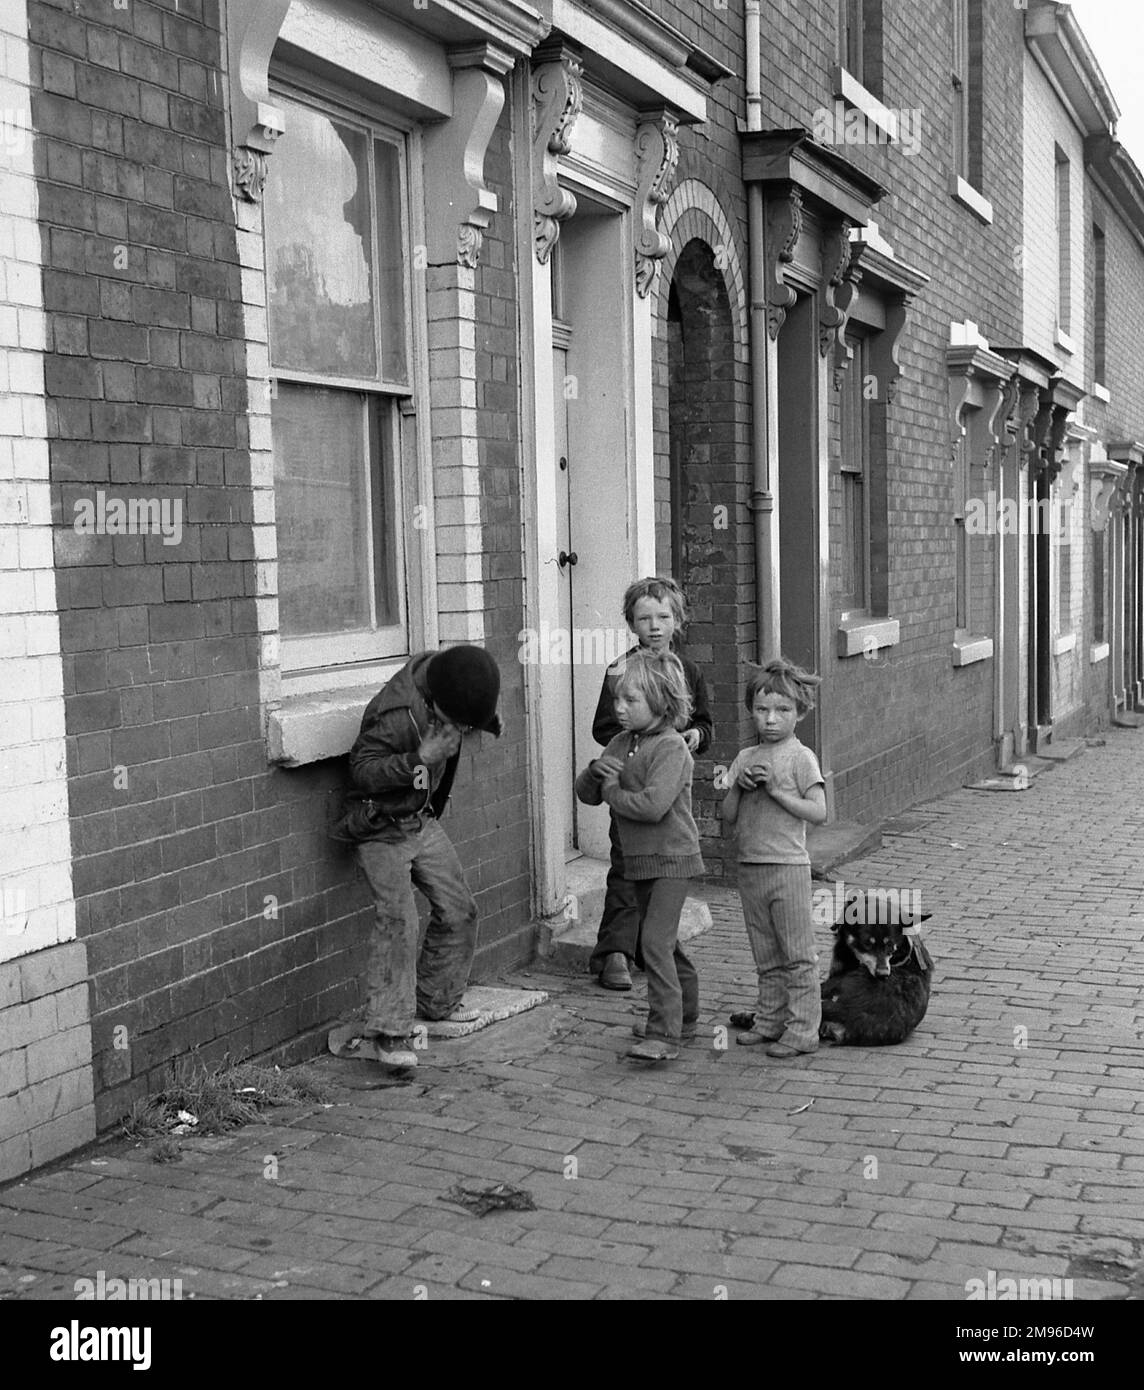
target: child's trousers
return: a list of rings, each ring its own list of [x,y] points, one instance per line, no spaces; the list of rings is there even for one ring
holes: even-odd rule
[[[694,1022],[698,1015],[698,977],[693,965],[678,945],[678,929],[681,912],[690,887],[690,879],[659,878],[633,881],[630,886],[634,889],[640,916],[639,935],[636,954],[647,974],[649,1011],[646,1032],[647,1039],[658,1039],[677,1044],[680,1040],[683,1022]]]
[[[758,974],[758,1002],[754,1030],[805,1051],[817,1047],[821,1017],[821,996],[813,934],[811,873],[809,865],[739,863],[738,876],[744,919]]]
[[[369,952],[367,1031],[394,1037],[407,1037],[413,1029],[415,1014],[429,1020],[446,1017],[460,1002],[468,982],[477,936],[477,909],[452,843],[436,820],[426,817],[420,829],[401,830],[386,838],[367,841],[358,846],[359,860],[373,891],[376,919]],[[431,911],[425,937],[418,952],[419,918],[412,887],[417,886],[428,899]]]
[[[630,963],[635,959],[639,926],[639,910],[636,899],[635,882],[624,879],[623,856],[615,817],[613,813],[610,817],[610,863],[606,883],[605,900],[596,943],[589,962],[589,969],[597,975],[603,970],[607,955],[617,952],[624,954]]]

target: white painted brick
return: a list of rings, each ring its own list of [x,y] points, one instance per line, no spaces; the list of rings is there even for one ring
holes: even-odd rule
[[[50,570],[54,562],[51,532],[48,527],[30,527],[23,530],[19,538],[19,568],[23,570],[44,569]],[[43,650],[59,650],[58,625],[54,646]]]
[[[265,309],[249,305],[244,305],[244,323],[247,337],[262,342],[268,341],[267,330],[267,315]]]
[[[35,595],[34,574],[7,573],[0,589],[0,613],[26,613],[34,611],[36,606]]]
[[[32,718],[33,736],[39,740],[62,739],[65,734],[65,707],[62,698],[40,701],[32,708]]]
[[[444,526],[438,525],[436,533],[436,549],[439,556],[468,556],[473,555],[479,558],[482,546],[480,526]]]
[[[19,748],[3,750],[0,754],[0,785],[4,785],[8,788],[20,788],[41,783],[44,776],[44,750],[38,745],[27,745]]]
[[[47,423],[46,402],[42,399],[31,399],[25,398],[22,402],[23,430],[25,437],[30,440],[44,440],[47,436]]]
[[[461,642],[482,643],[485,637],[483,617],[482,613],[466,612],[441,612],[439,623],[439,635],[442,642]]]
[[[58,612],[58,607],[56,598],[55,577],[54,571],[46,571],[39,570],[32,572],[28,577],[32,578],[34,589],[34,611],[41,612]]]
[[[276,596],[256,597],[256,611],[259,632],[269,633],[277,630],[279,617],[278,610],[278,601]]]
[[[7,263],[5,278],[5,301],[10,304],[29,306],[38,306],[42,303],[39,267],[29,262],[11,260]]]
[[[27,618],[22,615],[0,615],[0,658],[21,657],[27,655]],[[0,731],[0,743],[4,737]]]
[[[435,505],[435,517],[438,527],[471,525],[480,526],[480,498],[475,495],[442,497]]]
[[[273,454],[268,450],[252,450],[250,456],[251,475],[253,489],[272,489],[274,482],[274,467]]]
[[[42,435],[38,437],[26,437],[13,444],[15,476],[30,480],[47,480],[49,476],[49,451],[46,439]]]
[[[27,34],[26,19],[23,24],[22,35],[5,40],[4,48],[5,68],[12,80],[24,86],[30,85],[29,45],[21,39]],[[12,5],[9,19],[19,14],[23,6]],[[0,17],[0,30],[6,27],[5,20]]]
[[[31,740],[33,736],[32,710],[28,705],[5,704],[0,701],[0,747],[14,746]],[[7,869],[11,869],[10,853],[19,846],[14,844],[7,850],[0,840],[0,861]],[[0,668],[0,684],[3,680],[3,668]]]
[[[33,351],[44,351],[46,347],[46,317],[39,308],[20,308],[18,311],[19,343],[22,348]]]
[[[277,579],[277,565],[275,561],[256,562],[256,595],[277,595],[278,590]]]
[[[252,413],[249,418],[249,430],[251,449],[261,451],[270,451],[272,447],[272,435],[271,420],[269,414],[262,414]]]
[[[14,397],[0,398],[0,435],[18,437],[22,435],[24,426],[23,410],[21,401]]]
[[[240,278],[242,299],[245,304],[260,306],[265,306],[266,302],[264,276],[261,270],[255,270],[245,267],[240,267]]]
[[[274,526],[256,526],[251,527],[254,552],[256,559],[275,559],[277,555],[277,532]]]

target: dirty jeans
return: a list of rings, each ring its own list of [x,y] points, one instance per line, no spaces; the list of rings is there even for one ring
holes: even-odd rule
[[[758,975],[758,1003],[754,1030],[805,1051],[817,1048],[821,1013],[821,993],[817,969],[811,906],[812,898],[810,865],[739,863],[738,882],[746,928]]]
[[[615,952],[623,953],[630,963],[635,959],[639,928],[640,912],[635,891],[636,883],[623,877],[623,857],[614,813],[610,818],[611,859],[606,883],[605,900],[596,943],[589,962],[589,969],[597,975],[603,970],[606,956]]]
[[[656,878],[631,882],[639,913],[638,940],[633,953],[638,955],[647,974],[649,1011],[645,1037],[676,1043],[680,1041],[683,1022],[694,1022],[698,1015],[698,976],[693,966],[678,944],[679,919],[690,887],[689,879]]]
[[[428,818],[419,829],[394,827],[384,836],[358,845],[358,859],[373,892],[376,918],[371,941],[368,970],[367,1032],[406,1038],[412,1031],[415,1015],[431,1020],[446,1017],[460,1002],[468,981],[477,935],[477,910],[452,843],[436,820]],[[428,900],[431,912],[424,940],[418,951],[419,919],[412,887],[417,886]]]

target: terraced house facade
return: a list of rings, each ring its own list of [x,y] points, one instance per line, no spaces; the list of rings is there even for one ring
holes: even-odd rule
[[[718,827],[716,777],[745,737],[743,664],[781,649],[823,674],[822,702],[809,724],[835,816],[864,823],[1133,710],[1142,692],[1140,483],[1144,400],[1131,329],[1144,311],[1144,200],[1139,172],[1115,139],[1115,102],[1066,6],[993,0],[638,3],[628,0],[15,0],[4,8],[0,456],[4,792],[0,996],[0,1177],[22,1172],[92,1138],[187,1056],[307,1055],[360,999],[370,904],[348,853],[329,837],[364,704],[411,652],[464,640],[485,645],[503,670],[504,737],[465,749],[448,820],[481,910],[480,974],[523,960],[582,903],[568,886],[602,879],[607,822],[572,799],[606,662],[628,644],[618,600],[634,576],[673,571],[693,600],[688,649],[711,683],[717,740],[697,769],[695,803],[710,872],[731,874]],[[1038,533],[1033,504],[1055,500],[1067,523]]]

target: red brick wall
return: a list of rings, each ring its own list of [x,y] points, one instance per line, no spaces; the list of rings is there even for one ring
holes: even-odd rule
[[[481,913],[477,974],[523,960],[531,951],[530,817],[528,797],[527,735],[519,635],[523,627],[523,568],[519,442],[519,323],[510,132],[512,103],[510,95],[488,151],[485,166],[488,185],[498,198],[499,210],[486,234],[476,277],[478,402],[485,597],[485,646],[498,662],[502,678],[501,712],[506,731],[498,741],[484,734],[464,753],[445,826],[455,841]]]
[[[325,835],[345,776],[344,759],[290,771],[268,768],[261,721],[240,288],[224,134],[218,6],[215,0],[133,1],[129,11],[35,2],[30,7],[36,71],[35,119],[50,350],[46,362],[66,706],[77,925],[89,951],[98,1120],[104,1126],[161,1081],[166,1065],[195,1048],[206,1062],[266,1051],[299,1039],[360,1003],[370,902],[349,855]],[[489,645],[505,673],[506,738],[464,753],[448,823],[478,896],[483,926],[479,972],[527,951],[528,841],[521,676],[515,657],[521,610],[516,434],[516,316],[506,116],[490,151],[489,169],[502,205],[477,281],[485,331],[480,358]],[[183,541],[168,548],[159,537],[81,537],[70,528],[75,503],[100,489],[111,495],[164,497],[183,505]]]

